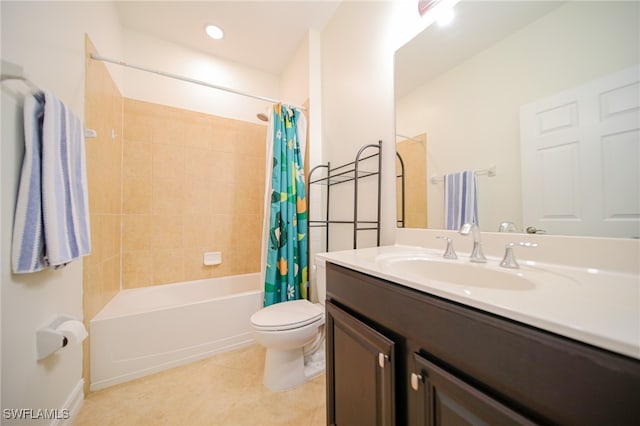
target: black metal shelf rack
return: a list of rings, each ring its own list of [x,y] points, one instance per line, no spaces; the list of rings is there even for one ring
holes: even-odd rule
[[[325,199],[326,203],[326,210],[324,220],[308,220],[309,227],[321,227],[326,228],[325,243],[326,250],[329,251],[329,238],[330,224],[353,224],[353,249],[357,248],[358,232],[363,231],[376,231],[376,244],[380,246],[380,221],[381,201],[380,196],[381,182],[382,140],[375,144],[363,145],[359,150],[354,161],[333,168],[330,162],[319,165],[309,171],[307,197],[309,201],[312,185],[326,185]],[[342,184],[353,181],[354,201],[353,220],[333,220],[330,215],[331,197],[331,186]],[[358,208],[358,193],[360,180],[372,177],[377,177],[377,202],[376,220],[364,220],[360,219]],[[371,159],[376,160],[376,170],[362,170],[360,162]],[[325,169],[326,175],[315,179],[314,175],[317,171]]]

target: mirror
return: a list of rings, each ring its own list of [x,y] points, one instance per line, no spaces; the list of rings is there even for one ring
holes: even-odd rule
[[[477,195],[479,225],[483,231],[496,231],[504,221],[513,222],[518,232],[532,226],[552,234],[638,238],[640,232],[640,3],[620,1],[549,1],[462,1],[454,6],[455,19],[448,27],[432,24],[397,51],[395,57],[396,149],[404,164],[405,190],[403,199],[398,178],[398,226],[445,229],[445,190],[443,178],[446,174],[470,170],[477,171]],[[408,181],[423,179],[422,185],[409,185]],[[423,218],[409,219],[414,214]]]

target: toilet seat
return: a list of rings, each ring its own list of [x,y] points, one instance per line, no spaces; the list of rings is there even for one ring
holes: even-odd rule
[[[324,310],[321,304],[314,304],[305,299],[278,303],[262,309],[251,316],[250,321],[252,325],[256,330],[267,331],[276,331],[296,329],[316,322],[322,319],[324,315]]]

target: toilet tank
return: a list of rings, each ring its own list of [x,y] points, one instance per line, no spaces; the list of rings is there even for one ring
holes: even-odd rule
[[[323,305],[325,304],[326,294],[326,260],[321,258],[315,257],[316,279],[317,293],[318,301]]]

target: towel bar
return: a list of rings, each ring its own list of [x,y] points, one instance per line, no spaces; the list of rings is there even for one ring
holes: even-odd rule
[[[489,168],[485,169],[476,170],[476,175],[482,176],[485,175],[489,177],[495,177],[496,175],[496,166],[492,164]],[[430,179],[431,184],[436,184],[444,181],[444,176],[435,176]]]

